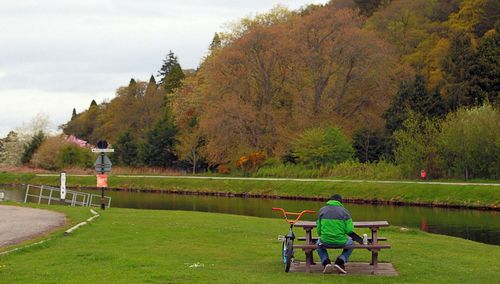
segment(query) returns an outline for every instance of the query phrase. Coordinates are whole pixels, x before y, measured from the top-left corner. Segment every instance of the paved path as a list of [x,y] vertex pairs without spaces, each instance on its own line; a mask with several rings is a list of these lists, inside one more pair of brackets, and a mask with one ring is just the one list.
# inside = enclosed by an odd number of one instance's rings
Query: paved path
[[58,227],[62,226],[67,222],[64,214],[46,210],[22,207],[0,205],[0,247],[11,245],[27,240],[48,232]]
[[[159,178],[182,179],[191,179],[236,180],[243,180],[266,181],[286,181],[309,182],[326,182],[349,183],[371,183],[394,184],[418,184],[441,185],[464,186],[464,185],[477,186],[493,186],[497,187],[500,186],[500,183],[489,183],[467,182],[442,182],[408,181],[400,181],[368,180],[358,180],[326,179],[311,179],[289,178],[263,178],[241,177],[221,177],[199,176],[168,176],[138,175],[114,175],[115,177],[134,178]],[[57,174],[36,174],[36,176],[42,176],[53,177],[60,176]],[[70,176],[94,176],[92,175],[67,175]]]

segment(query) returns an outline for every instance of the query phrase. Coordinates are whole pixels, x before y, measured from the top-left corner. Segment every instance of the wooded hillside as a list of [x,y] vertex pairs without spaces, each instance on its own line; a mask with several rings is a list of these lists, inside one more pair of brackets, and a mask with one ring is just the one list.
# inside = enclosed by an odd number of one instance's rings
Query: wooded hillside
[[[93,143],[102,138],[108,139],[117,150],[115,158],[120,164],[169,167],[214,168],[225,169],[248,163],[272,158],[281,162],[300,162],[302,157],[297,156],[300,139],[337,143],[345,138],[328,138],[331,132],[344,136],[354,148],[354,157],[363,162],[373,162],[382,159],[399,161],[394,149],[403,143],[393,134],[408,130],[404,122],[415,118],[421,126],[426,120],[440,121],[463,108],[492,105],[494,120],[498,119],[500,84],[500,2],[495,0],[333,0],[324,5],[311,5],[295,12],[279,6],[265,14],[243,19],[224,32],[216,33],[204,59],[195,72],[183,72],[174,53],[168,54],[157,77],[151,76],[149,82],[133,79],[128,86],[118,88],[115,99],[98,105],[93,102],[88,110],[76,114],[63,128],[64,132]],[[488,175],[498,175],[498,159]],[[424,155],[421,159],[426,167],[430,158]],[[500,123],[495,120],[493,130]]]

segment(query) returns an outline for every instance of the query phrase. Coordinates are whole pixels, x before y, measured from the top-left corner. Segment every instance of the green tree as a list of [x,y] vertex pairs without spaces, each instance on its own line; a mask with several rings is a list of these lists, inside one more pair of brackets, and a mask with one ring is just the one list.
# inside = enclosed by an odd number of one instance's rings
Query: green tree
[[138,150],[137,143],[130,131],[126,131],[119,136],[114,146],[115,151],[113,156],[116,160],[117,164],[129,166],[136,166],[138,163]]
[[398,91],[391,104],[383,116],[386,120],[386,128],[392,133],[402,127],[403,123],[408,117],[408,112],[412,111],[426,117],[440,117],[444,116],[444,103],[438,91],[429,92],[426,87],[426,81],[424,77],[420,75],[417,75],[414,82],[410,83],[406,82],[402,82]]
[[356,155],[359,161],[363,163],[370,162],[379,162],[382,158],[387,159],[392,159],[392,153],[393,143],[391,137],[385,133],[385,131],[378,129],[361,128],[354,132],[353,137],[353,146],[356,152]]
[[466,179],[471,178],[491,178],[496,179],[500,178],[500,112],[488,104],[478,107],[468,108],[461,108],[455,113],[450,113],[446,118],[442,125],[442,129],[439,139],[441,150],[441,154],[446,164],[445,168],[449,170],[451,176],[462,176]]
[[133,78],[131,78],[129,82],[129,84],[127,90],[127,94],[131,97],[135,97],[139,95],[140,93],[140,86],[138,86],[137,81]]
[[94,99],[91,101],[90,108],[95,107],[97,107],[98,106],[95,100]]
[[394,133],[396,147],[394,151],[396,163],[400,166],[402,173],[407,177],[413,178],[419,176],[420,170],[426,170],[429,177],[434,178],[441,176],[442,163],[438,154],[438,145],[437,140],[439,133],[439,122],[435,119],[426,118],[416,113],[410,111],[407,118],[403,124],[403,128]]
[[77,115],[77,113],[75,108],[73,108],[71,119],[72,121]]
[[39,148],[43,141],[44,141],[45,137],[44,133],[40,130],[38,133],[34,135],[29,143],[24,146],[24,151],[21,157],[21,163],[24,164],[28,164],[32,158],[37,149]]
[[185,76],[179,63],[177,58],[174,53],[170,50],[166,57],[163,61],[163,64],[158,73],[159,78],[160,76],[159,84],[163,86],[167,94],[172,93],[175,89],[180,87]]
[[491,33],[486,35],[482,38],[478,47],[474,63],[471,68],[471,71],[474,75],[472,83],[472,87],[473,97],[477,99],[478,103],[482,104],[487,101],[496,106],[500,105],[500,45],[500,32],[492,31]]
[[369,17],[370,16],[376,11],[381,4],[387,4],[391,1],[389,0],[354,0],[354,2],[359,9],[360,9],[360,13],[364,15]]
[[176,138],[177,130],[169,107],[167,108],[163,117],[156,123],[152,129],[147,132],[145,140],[141,148],[141,154],[143,162],[146,166],[163,167],[172,167],[173,164],[177,159],[174,148],[177,142]]
[[180,64],[175,64],[177,65],[174,65],[170,73],[169,73],[164,77],[164,81],[163,86],[167,94],[170,94],[174,92],[174,90],[182,86],[182,81],[185,77],[184,73],[181,68]]
[[146,96],[154,95],[156,92],[157,88],[157,84],[154,76],[152,75],[151,74],[146,90]]
[[352,159],[354,151],[350,142],[347,137],[343,135],[341,131],[337,128],[331,127],[326,128],[312,128],[307,130],[294,141],[294,154],[298,157],[298,161],[305,164],[316,166],[336,164]]
[[475,54],[473,49],[470,35],[462,31],[458,31],[453,34],[451,38],[448,53],[444,59],[442,67],[445,75],[446,85],[446,95],[448,108],[454,111],[461,106],[467,106],[474,105],[477,101],[471,86],[472,76],[471,68],[474,64],[475,60]]

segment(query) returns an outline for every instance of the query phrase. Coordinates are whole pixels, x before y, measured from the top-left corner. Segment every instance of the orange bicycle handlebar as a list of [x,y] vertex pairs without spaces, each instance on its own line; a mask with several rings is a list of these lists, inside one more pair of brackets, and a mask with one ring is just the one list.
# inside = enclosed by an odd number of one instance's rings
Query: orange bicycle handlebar
[[[307,213],[314,214],[315,212],[316,211],[308,210],[304,210],[299,213],[292,212],[288,212],[286,211],[282,208],[272,208],[272,210],[279,211],[281,211],[283,214],[285,218],[285,221],[292,225],[299,221],[303,214]],[[288,215],[292,215],[297,216],[296,219],[292,220],[288,219]]]

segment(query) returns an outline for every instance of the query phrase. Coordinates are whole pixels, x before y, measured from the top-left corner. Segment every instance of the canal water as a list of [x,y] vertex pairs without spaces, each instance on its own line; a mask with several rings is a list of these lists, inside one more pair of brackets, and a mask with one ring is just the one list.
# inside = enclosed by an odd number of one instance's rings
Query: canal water
[[[489,244],[500,245],[500,212],[463,209],[431,208],[425,207],[357,204],[344,204],[351,214],[354,221],[386,220],[392,225],[415,228],[428,232],[453,236]],[[171,210],[202,211],[262,217],[282,218],[281,213],[271,210],[272,207],[280,207],[292,212],[299,212],[306,209],[318,211],[325,202],[296,200],[246,198],[154,193],[142,193],[119,191],[107,191],[106,195],[112,197],[111,207],[150,209]],[[25,189],[2,189],[9,200],[24,201]],[[315,216],[304,217],[305,220],[314,220]],[[92,193],[98,193],[98,191],[88,191]]]

